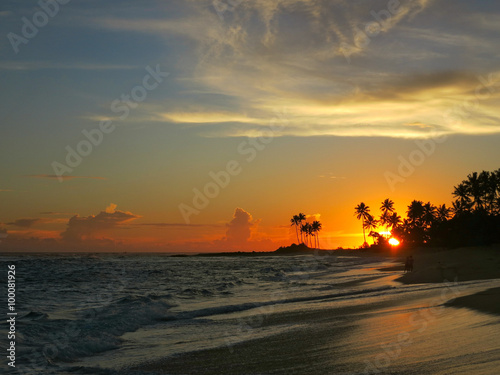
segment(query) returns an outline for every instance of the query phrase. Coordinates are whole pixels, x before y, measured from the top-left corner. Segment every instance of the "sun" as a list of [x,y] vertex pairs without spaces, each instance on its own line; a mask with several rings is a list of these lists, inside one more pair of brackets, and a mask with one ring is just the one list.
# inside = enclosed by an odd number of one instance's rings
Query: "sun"
[[389,241],[388,241],[391,246],[397,246],[401,243],[396,239],[394,238],[390,238]]

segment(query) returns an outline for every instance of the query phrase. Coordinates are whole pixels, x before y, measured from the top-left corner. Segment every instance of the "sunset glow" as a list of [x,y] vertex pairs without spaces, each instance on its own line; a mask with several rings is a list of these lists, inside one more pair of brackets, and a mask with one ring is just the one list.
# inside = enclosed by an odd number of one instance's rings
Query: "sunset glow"
[[388,241],[391,246],[397,246],[401,243],[396,239],[394,238],[390,238],[389,241]]
[[[35,9],[26,2],[10,2],[0,14],[4,43],[0,46],[1,108],[3,135],[0,142],[3,163],[0,167],[0,232],[6,235],[0,245],[13,250],[82,250],[90,247],[116,251],[269,251],[298,240],[287,220],[299,211],[321,220],[320,246],[327,248],[358,247],[365,241],[351,209],[362,200],[375,210],[383,198],[390,197],[398,214],[403,217],[412,199],[452,204],[451,188],[472,170],[495,170],[500,156],[499,72],[496,53],[499,46],[496,13],[487,4],[426,1],[390,2],[394,14],[387,9],[387,2],[279,1],[214,2],[152,1],[142,8],[127,2],[117,13],[112,3],[76,2],[62,6],[59,13],[30,37],[22,36],[24,19],[31,20]],[[461,17],[447,17],[451,6]],[[111,204],[117,208],[111,213],[105,211]]]

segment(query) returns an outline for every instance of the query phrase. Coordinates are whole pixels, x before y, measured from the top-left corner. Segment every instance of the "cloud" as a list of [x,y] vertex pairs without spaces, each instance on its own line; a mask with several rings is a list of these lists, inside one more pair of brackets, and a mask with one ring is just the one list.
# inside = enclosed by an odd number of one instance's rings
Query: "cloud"
[[203,227],[212,228],[217,227],[221,227],[221,225],[215,224],[196,224],[176,223],[141,223],[135,225],[140,226],[149,226],[162,228],[166,227],[183,228],[193,228],[197,227],[198,228]]
[[338,179],[346,179],[346,177],[344,176],[338,176],[331,172],[327,172],[318,176],[320,178]]
[[66,230],[60,234],[62,239],[68,241],[75,241],[90,240],[107,235],[111,230],[140,217],[140,216],[128,212],[116,210],[116,204],[110,204],[105,211],[101,211],[98,215],[92,215],[84,217],[77,215],[74,216],[69,219]]
[[236,208],[234,213],[233,218],[227,225],[226,240],[229,244],[239,246],[245,245],[250,239],[251,235],[251,230],[255,224],[251,214],[240,208]]
[[313,214],[306,214],[306,220],[304,221],[312,223],[314,221],[319,221],[321,216],[321,214],[317,213]]
[[37,175],[28,175],[25,177],[40,178],[55,179],[59,180],[61,179],[65,180],[78,179],[91,179],[106,180],[106,178],[93,176],[62,176],[46,174],[39,174]]
[[[210,230],[202,239],[197,238],[179,241],[169,244],[170,247],[185,251],[209,252],[232,251],[267,251],[274,250],[285,243],[280,242],[276,242],[271,239],[272,235],[258,231],[258,227],[261,221],[260,219],[254,219],[250,213],[241,208],[236,208],[230,221],[223,226],[219,225],[200,225],[206,227]],[[226,228],[225,235],[217,234],[216,228]],[[187,224],[178,224],[183,227],[187,227]],[[166,224],[170,226],[173,224]]]
[[53,211],[45,211],[38,214],[43,215],[63,215],[65,216],[70,215],[74,215],[74,213],[55,212]]
[[7,225],[17,226],[20,227],[25,228],[29,228],[38,223],[42,221],[42,219],[38,218],[24,218],[22,219],[18,219],[13,222],[7,223]]
[[111,204],[107,207],[106,206],[105,212],[109,214],[111,214],[115,213],[117,205],[113,203],[109,203]]
[[221,123],[228,122],[251,123],[262,122],[262,120],[258,121],[257,119],[232,113],[221,113],[207,112],[175,113],[167,113],[161,114],[161,119],[164,121],[168,121],[176,123],[196,123],[200,124],[205,123]]
[[[479,5],[472,6],[450,1],[411,0],[395,2],[397,12],[388,16],[388,0],[364,2],[337,0],[266,0],[222,2],[227,8],[219,9],[210,2],[192,0],[164,6],[168,10],[151,16],[124,12],[114,17],[96,16],[87,26],[113,33],[136,33],[148,38],[152,36],[166,42],[171,53],[166,63],[175,69],[179,96],[158,103],[152,111],[138,111],[126,121],[159,122],[194,127],[199,135],[206,137],[256,137],[275,116],[274,111],[286,106],[289,117],[286,126],[274,136],[376,136],[406,138],[425,138],[446,134],[487,134],[500,132],[500,115],[497,108],[500,90],[492,93],[490,100],[483,100],[469,112],[460,127],[449,123],[443,115],[469,100],[474,100],[478,76],[493,73],[496,68],[490,61],[498,61],[498,16]],[[369,23],[380,31],[366,38]],[[345,46],[349,47],[349,62],[346,58]],[[428,126],[407,126],[415,123],[420,123]],[[448,17],[452,7],[455,16]]]
[[32,71],[53,69],[62,70],[93,70],[97,71],[108,70],[126,70],[137,69],[137,66],[109,64],[110,65],[102,64],[85,64],[79,63],[67,64],[38,61],[34,62],[4,61],[0,63],[0,70],[15,71]]

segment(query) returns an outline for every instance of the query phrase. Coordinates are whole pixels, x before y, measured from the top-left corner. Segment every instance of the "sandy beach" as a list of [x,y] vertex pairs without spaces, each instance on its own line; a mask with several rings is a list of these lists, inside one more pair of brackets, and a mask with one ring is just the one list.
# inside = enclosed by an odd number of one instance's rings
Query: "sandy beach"
[[[399,285],[398,293],[376,295],[362,300],[352,299],[318,301],[314,306],[305,307],[298,304],[295,309],[274,312],[263,315],[257,311],[248,311],[238,319],[231,318],[236,326],[243,321],[248,323],[246,329],[251,330],[251,322],[258,322],[258,327],[285,326],[289,328],[276,335],[247,341],[228,346],[188,353],[137,366],[136,370],[149,371],[155,374],[412,374],[496,374],[500,363],[500,349],[497,344],[500,333],[500,318],[497,297],[500,293],[499,253],[497,248],[471,248],[415,254],[415,273],[404,275],[400,264],[391,265],[395,257],[387,258],[386,268],[373,269],[374,277],[361,282],[368,286]],[[220,316],[212,319],[227,322],[227,318]]]
[[[397,281],[408,284],[423,283],[436,283],[448,281],[463,281],[496,279],[500,279],[500,246],[493,246],[485,248],[465,248],[418,255],[415,266],[415,272],[407,273],[397,279]],[[500,314],[500,290],[496,288],[461,297],[446,304],[449,306],[466,307],[489,313]],[[402,264],[401,266],[395,266],[394,269],[403,268]]]
[[[397,280],[405,284],[417,283],[438,283],[446,280],[451,281],[455,280],[460,281],[479,280],[500,278],[500,246],[493,246],[489,247],[478,247],[464,248],[442,251],[429,251],[420,253],[406,252],[412,254],[415,260],[414,272],[406,274]],[[405,260],[403,256],[401,263]]]

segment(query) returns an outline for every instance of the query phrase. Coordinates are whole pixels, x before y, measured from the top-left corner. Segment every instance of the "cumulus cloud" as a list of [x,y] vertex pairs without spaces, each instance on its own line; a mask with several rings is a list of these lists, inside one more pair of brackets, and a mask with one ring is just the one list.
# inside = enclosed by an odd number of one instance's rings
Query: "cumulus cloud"
[[109,203],[111,204],[107,207],[106,206],[105,212],[109,214],[111,214],[115,213],[117,205],[113,203]]
[[306,214],[306,222],[308,222],[312,223],[314,221],[319,221],[321,216],[321,214],[317,213],[313,214]]
[[235,245],[240,245],[244,244],[248,242],[251,236],[251,230],[254,225],[253,219],[251,214],[240,208],[236,208],[233,215],[233,219],[227,224],[226,239],[228,243]]
[[77,215],[74,216],[69,219],[66,230],[60,234],[63,239],[69,241],[79,241],[100,238],[108,234],[111,230],[140,217],[130,212],[116,210],[117,205],[111,203],[105,210],[96,215],[92,215],[84,217]]

